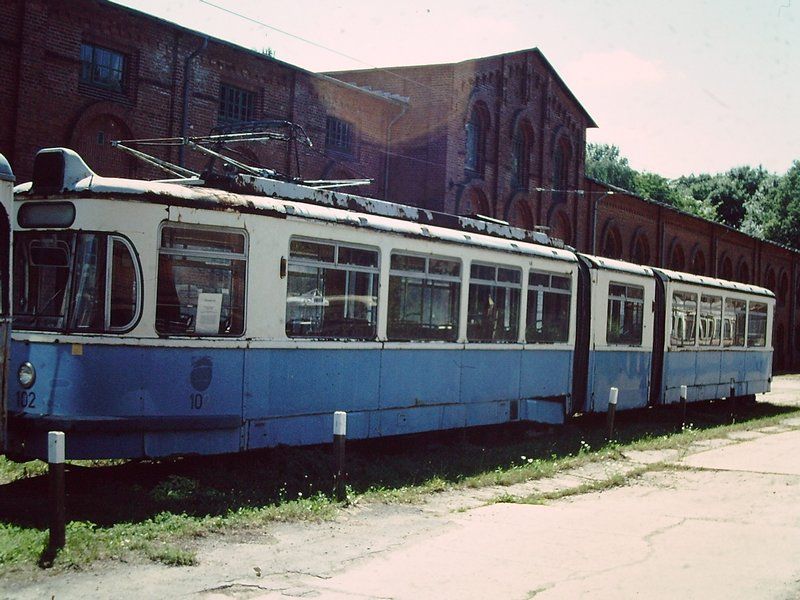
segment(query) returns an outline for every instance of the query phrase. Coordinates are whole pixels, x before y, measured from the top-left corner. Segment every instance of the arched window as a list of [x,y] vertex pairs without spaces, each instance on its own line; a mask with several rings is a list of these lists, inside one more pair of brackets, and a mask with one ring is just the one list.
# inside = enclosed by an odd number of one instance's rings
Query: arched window
[[511,225],[528,230],[533,230],[533,220],[531,210],[525,198],[519,198],[514,204],[512,211]]
[[482,102],[478,102],[473,107],[470,117],[465,126],[466,140],[466,146],[465,169],[469,174],[483,176],[485,161],[485,152],[487,132],[489,124],[489,115],[488,110]]
[[684,251],[682,247],[679,243],[675,243],[673,246],[670,258],[670,267],[675,270],[682,271],[685,269],[686,264],[685,255]]
[[737,280],[742,283],[750,283],[750,274],[749,267],[745,259],[741,259],[738,266],[737,271]]
[[491,216],[488,202],[482,191],[476,188],[470,188],[465,194],[461,202],[458,213],[465,215],[478,215]]
[[527,121],[522,121],[516,129],[512,141],[512,154],[511,158],[512,184],[516,189],[528,189],[529,185],[530,171],[530,156],[533,143],[533,136],[532,129]]
[[772,267],[768,267],[764,279],[764,287],[774,292],[777,292],[776,285],[776,278],[775,273]]
[[620,232],[616,224],[610,223],[606,225],[606,226],[602,244],[601,255],[609,258],[618,259],[622,257],[622,245]]
[[705,275],[706,265],[705,257],[703,251],[696,247],[693,253],[691,262],[690,267],[690,272],[697,275]]
[[631,250],[631,258],[632,262],[642,265],[650,264],[650,252],[649,243],[643,232],[640,232],[635,235]]
[[789,279],[787,271],[783,271],[779,279],[777,298],[778,303],[782,306],[786,304],[787,299],[789,290]]
[[566,140],[560,140],[556,145],[553,157],[552,187],[555,191],[553,193],[553,202],[561,202],[565,200],[568,186],[569,152]]
[[733,280],[733,271],[732,262],[729,256],[723,255],[722,259],[721,259],[718,273],[720,278],[728,280]]
[[562,240],[566,245],[572,245],[572,228],[569,219],[563,210],[558,210],[552,214],[549,225],[550,229],[549,234],[550,237]]

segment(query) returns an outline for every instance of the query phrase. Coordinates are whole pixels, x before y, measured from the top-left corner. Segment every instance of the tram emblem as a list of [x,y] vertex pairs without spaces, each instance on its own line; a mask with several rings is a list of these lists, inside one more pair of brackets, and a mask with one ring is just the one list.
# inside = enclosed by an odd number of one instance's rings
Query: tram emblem
[[211,383],[213,374],[213,365],[210,357],[200,357],[202,358],[192,359],[192,369],[190,375],[190,382],[192,386],[196,391],[201,392],[207,390]]

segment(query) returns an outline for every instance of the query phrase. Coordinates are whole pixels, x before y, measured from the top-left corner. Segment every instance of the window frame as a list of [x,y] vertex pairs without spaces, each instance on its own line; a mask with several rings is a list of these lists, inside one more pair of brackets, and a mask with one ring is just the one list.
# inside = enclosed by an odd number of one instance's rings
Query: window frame
[[[387,341],[394,342],[442,342],[453,343],[458,341],[461,321],[461,296],[464,284],[464,262],[461,258],[434,254],[427,254],[403,250],[392,250],[389,255],[388,273],[389,295],[387,302]],[[408,279],[417,279],[421,284],[422,288],[421,303],[424,302],[426,286],[432,288],[434,283],[456,284],[455,292],[450,299],[455,299],[455,304],[451,312],[451,335],[446,337],[401,337],[392,335],[392,278],[404,278],[404,286]],[[395,256],[424,260],[424,271],[419,271],[398,269],[391,266]],[[458,275],[449,275],[437,273],[431,273],[430,266],[432,260],[454,263],[458,268]],[[420,315],[419,329],[423,328],[422,315]]]
[[[321,340],[332,340],[343,339],[359,341],[374,341],[378,339],[379,332],[378,327],[381,313],[380,302],[380,280],[382,260],[382,253],[379,247],[339,240],[323,239],[299,235],[290,237],[287,258],[286,269],[285,320],[284,331],[287,339],[298,340],[310,339]],[[368,337],[321,334],[297,335],[291,335],[288,331],[289,319],[288,319],[291,270],[293,266],[320,269],[327,269],[350,273],[364,273],[372,276],[373,297],[374,301],[371,326],[372,334]],[[292,257],[292,242],[303,242],[333,247],[333,256],[331,261],[317,260],[299,257]],[[341,248],[370,252],[375,253],[375,266],[368,266],[343,263],[339,261],[340,252]]]
[[[670,299],[670,308],[671,306],[669,336],[668,336],[670,348],[674,349],[689,348],[695,348],[698,344],[698,318],[700,305],[699,304],[701,294],[696,291],[673,289]],[[676,298],[679,294],[693,297],[694,301],[694,309],[693,313],[694,317],[692,327],[693,334],[691,339],[691,343],[686,343],[690,340],[685,335],[679,339],[672,334],[675,330]],[[686,302],[689,298],[684,298],[682,302]]]
[[[471,261],[470,266],[470,273],[467,288],[467,310],[466,339],[468,343],[518,343],[522,321],[522,280],[523,270],[517,266],[481,261]],[[496,298],[495,289],[502,288],[509,291],[510,297],[507,296],[506,303],[513,304],[513,290],[517,290],[516,307],[516,316],[513,331],[513,337],[496,339],[472,339],[469,328],[476,325],[471,322],[470,310],[473,297],[473,286],[479,286],[491,288],[491,299]],[[494,280],[489,280],[473,274],[476,267],[494,270]],[[517,282],[499,280],[501,270],[517,273],[518,278]],[[513,306],[508,309],[513,310]]]
[[326,115],[326,122],[325,145],[327,151],[353,156],[355,145],[355,127],[353,123],[349,121],[333,115]]
[[[606,315],[605,342],[607,346],[613,346],[617,347],[621,346],[642,348],[644,346],[645,314],[645,301],[646,289],[644,285],[636,284],[613,279],[608,282],[606,297]],[[641,317],[639,321],[638,333],[636,341],[632,341],[622,336],[622,329],[615,340],[610,338],[612,321],[610,317],[612,299],[614,301],[621,301],[620,322],[624,324],[624,314],[628,305],[635,305],[640,307],[640,313]],[[624,289],[624,296],[612,295],[612,286],[620,287]],[[639,298],[629,295],[629,290],[638,290],[641,294]]]
[[[757,300],[747,299],[747,315],[746,338],[746,348],[766,348],[767,341],[769,336],[769,303],[765,300]],[[763,334],[763,338],[760,343],[751,343],[751,340],[754,336],[751,328],[753,311],[751,307],[755,304],[764,306],[763,316],[763,325],[764,329]],[[760,335],[759,332],[755,332],[756,336]]]
[[[569,343],[570,339],[570,329],[572,318],[573,292],[573,278],[571,273],[565,273],[540,269],[530,269],[528,272],[528,279],[526,292],[527,298],[525,321],[525,343],[538,345],[545,344],[558,344]],[[529,332],[532,324],[528,318],[531,308],[530,295],[532,291],[542,293],[542,310],[544,306],[545,295],[549,294],[553,295],[566,296],[567,300],[567,308],[565,338],[556,340],[537,340],[529,338]],[[547,286],[532,283],[534,274],[548,276],[550,281]],[[569,281],[569,288],[553,287],[553,277],[557,277]]]
[[217,111],[217,123],[228,124],[244,123],[255,120],[256,116],[257,98],[257,92],[225,82],[220,82],[219,87],[219,93]]
[[[163,221],[158,228],[156,263],[156,283],[154,292],[156,297],[154,316],[154,330],[159,337],[205,338],[220,338],[231,339],[244,337],[247,330],[248,280],[250,259],[249,254],[249,235],[246,229],[233,227],[169,221]],[[207,259],[227,260],[231,262],[231,272],[234,272],[233,261],[239,261],[243,264],[241,279],[241,331],[227,334],[223,333],[210,334],[185,331],[162,331],[158,329],[158,315],[161,272],[161,256],[184,257],[190,260]],[[172,248],[163,246],[164,229],[178,229],[220,233],[241,236],[242,240],[242,253],[206,250]],[[233,299],[233,291],[231,291],[231,314],[234,310]],[[173,275],[173,285],[175,280]]]
[[[80,72],[79,79],[81,83],[97,88],[123,94],[127,92],[127,77],[129,58],[125,53],[88,41],[80,41]],[[108,53],[111,59],[118,58],[121,64],[118,69],[111,64],[106,65],[98,63],[97,56],[102,53]],[[97,69],[106,69],[111,73],[118,73],[120,77],[102,79],[95,77]],[[88,60],[84,58],[84,48],[91,50],[91,55]]]

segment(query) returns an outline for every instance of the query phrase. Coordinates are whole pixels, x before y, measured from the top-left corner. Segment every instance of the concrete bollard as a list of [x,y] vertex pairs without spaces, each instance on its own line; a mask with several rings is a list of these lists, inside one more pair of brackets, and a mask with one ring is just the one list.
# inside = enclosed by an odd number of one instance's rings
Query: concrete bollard
[[730,416],[731,422],[736,422],[736,417],[737,399],[736,392],[735,381],[732,377],[730,384],[729,400],[730,410]]
[[688,389],[686,385],[680,385],[680,396],[681,418],[682,428],[686,428],[686,419],[687,405]]
[[49,519],[49,538],[48,549],[50,553],[54,553],[65,546],[65,526],[66,522],[65,499],[65,433],[58,431],[50,431],[48,435],[48,462],[50,502]]
[[607,438],[610,442],[613,438],[615,415],[618,397],[618,388],[614,387],[611,387],[609,393],[607,416]]
[[345,456],[347,412],[337,410],[334,414],[333,429],[333,439],[335,462],[335,487],[334,491],[337,501],[346,501],[346,479]]

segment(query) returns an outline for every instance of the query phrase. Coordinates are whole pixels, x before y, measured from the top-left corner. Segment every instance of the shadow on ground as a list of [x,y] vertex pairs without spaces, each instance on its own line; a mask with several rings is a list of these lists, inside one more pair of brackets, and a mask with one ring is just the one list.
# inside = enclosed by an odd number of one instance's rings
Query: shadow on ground
[[[165,511],[197,516],[225,514],[240,508],[264,506],[299,497],[332,492],[332,449],[330,445],[299,448],[284,448],[215,457],[188,457],[156,461],[127,462],[113,465],[67,465],[67,521],[90,521],[100,526],[140,522]],[[390,489],[421,483],[435,477],[454,483],[471,476],[521,463],[521,457],[548,459],[576,454],[587,445],[595,449],[605,444],[605,415],[589,415],[574,418],[565,426],[552,428],[520,423],[503,426],[415,435],[349,443],[346,452],[350,486],[358,492],[377,487]],[[48,476],[23,476],[0,487],[0,522],[42,529],[47,527]],[[621,444],[664,435],[680,430],[680,410],[677,406],[618,413],[615,437]],[[731,406],[725,402],[690,404],[687,420],[694,429],[706,429],[731,422]],[[736,422],[790,413],[798,409],[764,403],[736,407]]]

